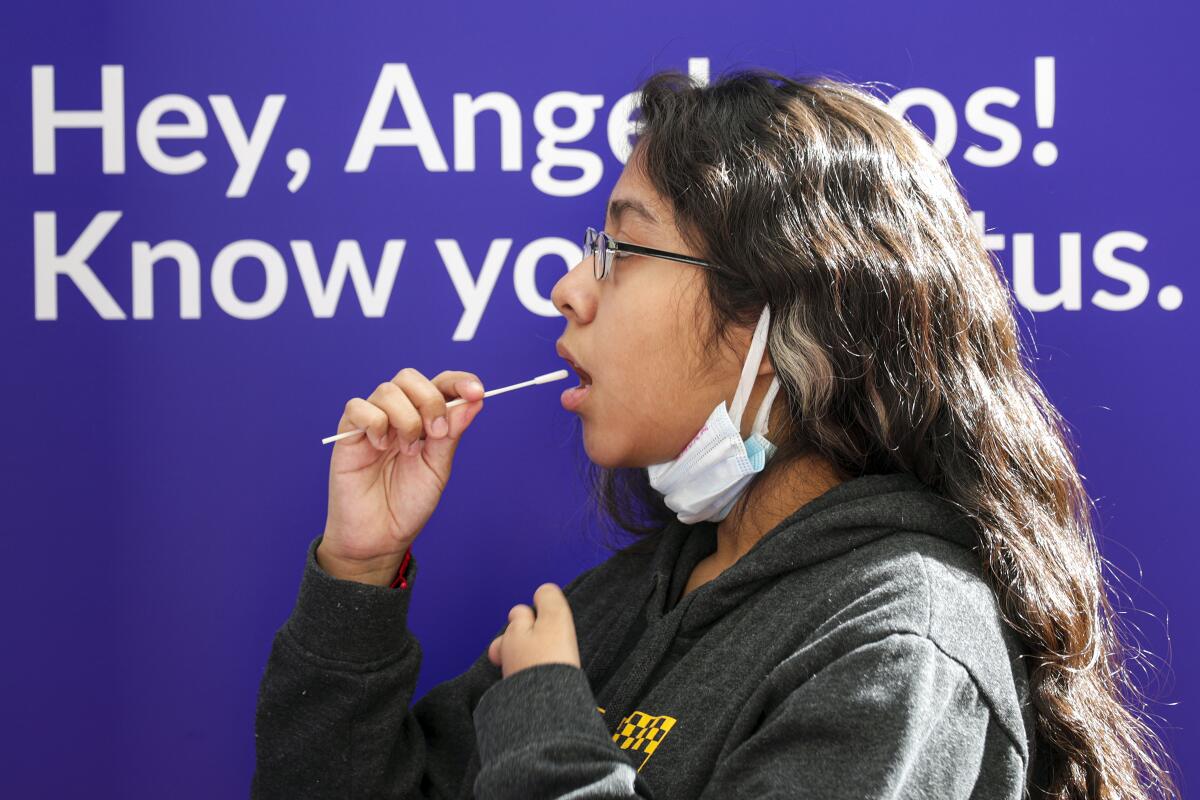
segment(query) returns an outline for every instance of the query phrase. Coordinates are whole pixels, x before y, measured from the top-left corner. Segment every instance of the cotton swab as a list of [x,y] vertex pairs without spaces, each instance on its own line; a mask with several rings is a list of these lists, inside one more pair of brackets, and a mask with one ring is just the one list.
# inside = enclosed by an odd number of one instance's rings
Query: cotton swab
[[[533,385],[547,383],[567,378],[570,374],[568,369],[562,369],[557,371],[540,376],[530,380],[485,392],[483,396],[488,397]],[[362,429],[355,429],[321,439],[322,443],[326,444],[364,432]],[[469,402],[463,398],[458,398],[447,403],[445,407],[449,408]]]

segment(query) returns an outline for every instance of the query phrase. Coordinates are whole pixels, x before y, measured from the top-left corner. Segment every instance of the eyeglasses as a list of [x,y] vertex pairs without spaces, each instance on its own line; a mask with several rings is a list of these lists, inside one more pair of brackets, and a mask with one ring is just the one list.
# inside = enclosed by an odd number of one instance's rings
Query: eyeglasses
[[717,265],[707,261],[676,253],[646,247],[616,240],[603,231],[587,227],[584,242],[584,256],[592,256],[594,273],[597,281],[602,280],[611,274],[613,261],[618,253],[625,253],[649,256],[706,267],[717,267]]

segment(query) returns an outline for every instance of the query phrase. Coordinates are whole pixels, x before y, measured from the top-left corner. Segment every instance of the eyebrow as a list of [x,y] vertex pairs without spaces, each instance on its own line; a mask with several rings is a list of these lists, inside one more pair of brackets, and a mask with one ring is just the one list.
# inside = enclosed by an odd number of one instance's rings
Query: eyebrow
[[658,225],[659,221],[645,205],[636,199],[626,198],[615,198],[609,203],[608,213],[615,223],[619,223],[624,213],[630,211],[642,217],[652,224]]

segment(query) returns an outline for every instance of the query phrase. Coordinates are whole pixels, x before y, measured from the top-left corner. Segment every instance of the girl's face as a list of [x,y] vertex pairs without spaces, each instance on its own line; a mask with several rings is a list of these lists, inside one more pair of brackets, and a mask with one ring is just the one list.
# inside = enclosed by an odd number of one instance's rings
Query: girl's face
[[[700,266],[634,254],[616,255],[610,274],[602,281],[595,280],[591,256],[587,256],[557,282],[550,297],[568,322],[558,343],[593,380],[576,412],[581,417],[585,450],[592,461],[603,467],[640,467],[672,460],[689,443],[719,402],[732,400],[753,329],[734,336],[739,352],[723,351],[718,362],[705,364],[700,357],[701,336],[707,329],[710,313]],[[603,229],[616,240],[687,255],[695,255],[679,236],[670,204],[653,189],[637,169],[634,151],[612,192]],[[772,368],[765,355],[742,422],[743,437],[748,435],[758,403],[770,382]]]

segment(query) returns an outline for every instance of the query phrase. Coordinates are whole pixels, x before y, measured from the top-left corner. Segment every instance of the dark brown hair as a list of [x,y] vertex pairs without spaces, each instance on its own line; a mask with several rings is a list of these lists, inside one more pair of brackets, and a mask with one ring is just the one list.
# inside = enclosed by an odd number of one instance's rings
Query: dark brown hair
[[[1037,735],[1050,780],[1032,795],[1055,798],[1144,798],[1175,794],[1164,748],[1140,710],[1140,693],[1129,676],[1124,635],[1107,595],[1087,498],[1065,423],[1040,387],[1026,354],[1011,293],[975,225],[956,179],[919,128],[889,112],[885,101],[862,86],[821,76],[788,77],[763,68],[728,73],[706,86],[673,69],[652,75],[640,88],[638,131],[631,162],[673,207],[677,227],[692,254],[724,266],[704,271],[711,318],[707,347],[726,342],[733,326],[752,328],[765,302],[772,304],[768,350],[782,387],[775,404],[786,403],[787,427],[768,435],[780,448],[746,491],[732,513],[740,516],[767,475],[810,453],[820,454],[845,475],[909,472],[966,513],[977,524],[982,574],[997,595],[1002,615],[1026,646]],[[649,484],[646,468],[595,469],[590,474],[598,507],[624,531],[643,537],[626,549],[650,548],[672,514]]]

